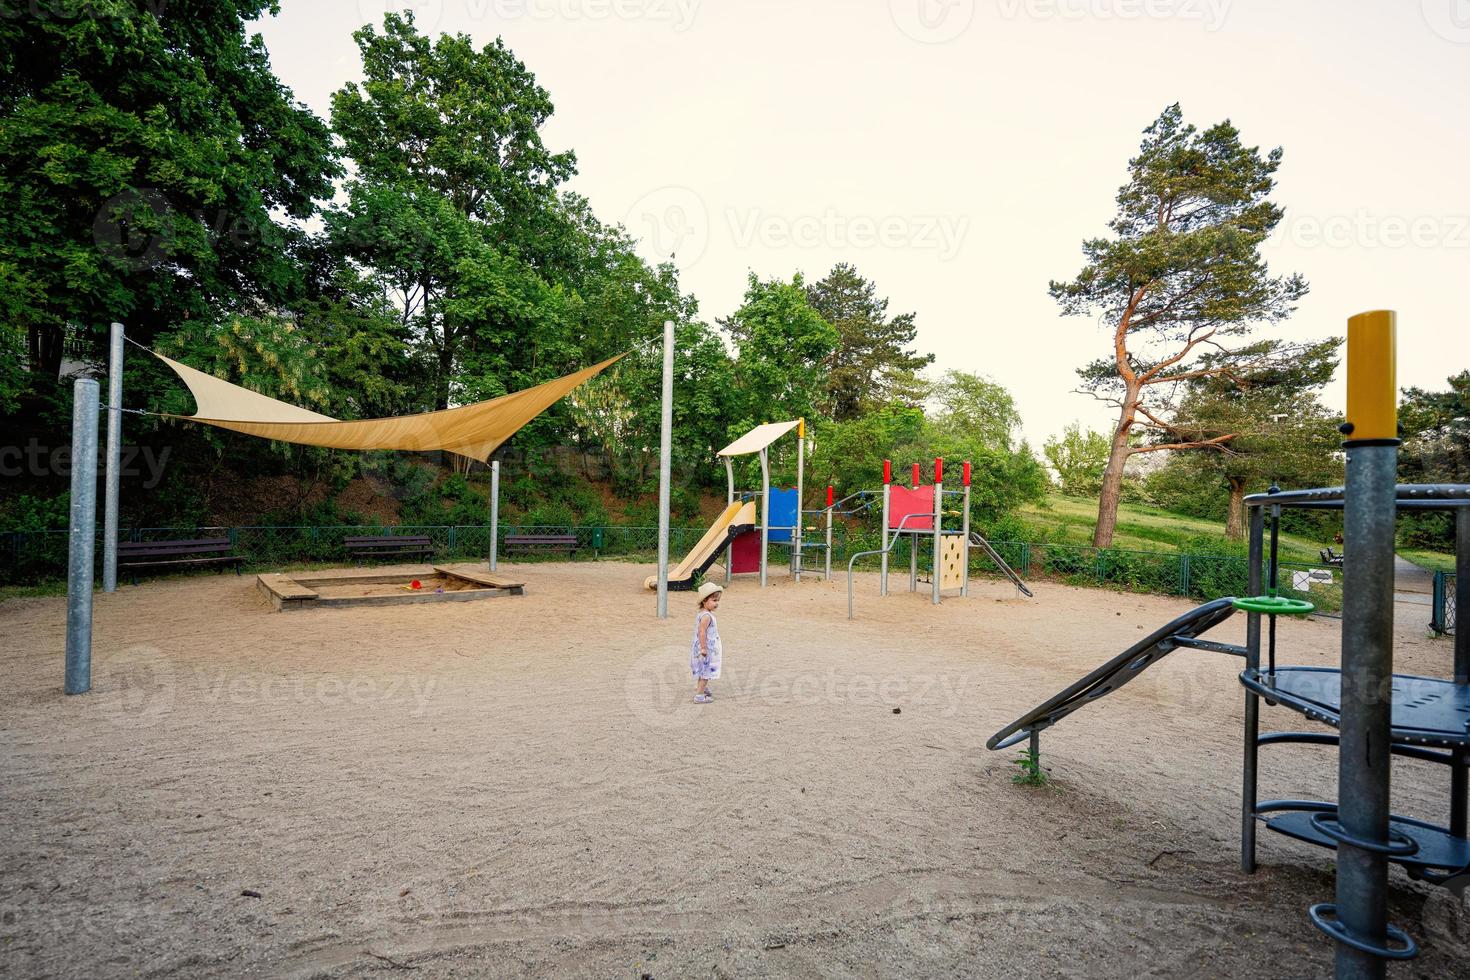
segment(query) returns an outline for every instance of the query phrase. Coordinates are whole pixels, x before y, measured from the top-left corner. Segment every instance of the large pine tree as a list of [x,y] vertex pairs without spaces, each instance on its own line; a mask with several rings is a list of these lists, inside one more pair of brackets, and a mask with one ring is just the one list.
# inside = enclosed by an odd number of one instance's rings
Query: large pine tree
[[838,332],[840,342],[827,361],[827,413],[838,422],[855,418],[866,409],[904,391],[913,374],[934,361],[934,354],[917,354],[911,348],[916,336],[915,315],[909,312],[888,318],[888,300],[877,296],[875,283],[863,278],[851,264],[839,263],[820,281],[808,287],[809,302]]

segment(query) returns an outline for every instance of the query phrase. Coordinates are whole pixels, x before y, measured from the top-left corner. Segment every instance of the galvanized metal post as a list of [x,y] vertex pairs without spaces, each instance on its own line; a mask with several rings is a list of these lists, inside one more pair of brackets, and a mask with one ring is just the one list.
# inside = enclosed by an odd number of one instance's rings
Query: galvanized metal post
[[109,593],[115,592],[117,585],[117,541],[119,529],[120,466],[122,413],[121,408],[124,358],[124,325],[114,321],[111,325],[107,443],[107,459],[105,475],[103,566],[103,591]]
[[491,460],[490,523],[489,571],[497,571],[498,559],[498,509],[499,487],[499,461]]
[[[1470,576],[1470,507],[1462,506],[1456,510],[1457,532],[1456,537],[1457,621],[1454,646],[1454,683],[1461,685],[1470,684],[1470,631],[1463,617],[1463,606],[1460,601],[1464,584]],[[1451,811],[1450,832],[1461,839],[1467,837],[1467,814],[1470,810],[1470,774],[1466,767],[1470,760],[1470,752],[1462,747],[1455,749],[1451,774]]]
[[[1353,842],[1389,843],[1392,701],[1397,435],[1394,333],[1396,317],[1389,311],[1375,311],[1348,320],[1348,395],[1344,521],[1345,549],[1337,823],[1343,835],[1337,849],[1335,914],[1340,928],[1360,941],[1382,948],[1387,946],[1387,855]],[[1337,980],[1378,980],[1387,974],[1383,957],[1338,941],[1335,964]]]
[[664,323],[663,385],[660,448],[659,517],[657,603],[657,615],[661,620],[668,617],[668,577],[670,522],[672,418],[673,392],[674,322],[667,319]]
[[760,588],[765,588],[767,584],[767,556],[769,539],[770,519],[770,485],[768,451],[764,446],[759,452],[759,460],[762,477],[762,509],[761,532]]
[[[1258,743],[1260,699],[1254,692],[1246,688],[1243,718],[1243,752],[1241,834],[1241,868],[1246,874],[1255,871],[1257,789],[1258,785]],[[1262,508],[1253,507],[1250,514],[1250,535],[1248,556],[1248,591],[1251,596],[1262,595],[1262,571],[1264,516]],[[1261,614],[1250,611],[1247,616],[1246,657],[1247,670],[1259,671],[1261,646]]]
[[931,604],[937,605],[941,603],[942,556],[942,526],[943,502],[942,460],[935,458],[934,508],[934,521],[932,541],[931,587]]
[[971,489],[968,480],[964,481],[962,512],[962,535],[961,550],[963,557],[961,593],[961,597],[969,597],[970,545],[971,521],[970,505],[971,499]]
[[804,535],[803,498],[804,492],[804,462],[805,430],[804,417],[798,420],[798,467],[796,483],[797,492],[796,511],[796,526],[792,533],[795,537],[792,543],[793,561],[792,568],[794,579],[798,584],[801,580],[801,569],[802,539]]
[[[1361,445],[1348,448],[1344,535],[1348,542],[1344,579],[1338,822],[1345,836],[1375,842],[1387,842],[1389,827],[1391,704],[1395,493],[1397,450],[1393,445]],[[1387,940],[1387,856],[1343,840],[1337,850],[1337,916],[1343,927],[1356,936],[1383,947]],[[1336,959],[1338,980],[1385,977],[1385,960],[1339,942]]]
[[887,462],[885,460],[885,481],[883,487],[882,496],[881,535],[882,547],[880,577],[880,596],[888,596],[889,545],[890,485],[886,477]]
[[[733,466],[731,457],[726,456],[724,460],[727,476],[727,507],[734,502],[735,494],[735,483],[733,473]],[[725,571],[725,580],[727,585],[732,581],[733,551],[734,543],[732,539],[726,552]]]
[[73,431],[72,437],[68,589],[64,689],[69,696],[90,691],[94,570],[96,534],[99,386],[92,378],[78,378],[74,385]]

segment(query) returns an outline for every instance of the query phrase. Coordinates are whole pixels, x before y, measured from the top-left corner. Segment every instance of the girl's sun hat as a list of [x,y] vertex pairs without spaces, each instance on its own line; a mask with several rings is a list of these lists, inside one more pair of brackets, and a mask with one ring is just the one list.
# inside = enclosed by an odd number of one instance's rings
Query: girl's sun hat
[[700,587],[698,591],[698,601],[701,605],[711,594],[723,593],[723,587],[717,583],[710,581],[706,581]]

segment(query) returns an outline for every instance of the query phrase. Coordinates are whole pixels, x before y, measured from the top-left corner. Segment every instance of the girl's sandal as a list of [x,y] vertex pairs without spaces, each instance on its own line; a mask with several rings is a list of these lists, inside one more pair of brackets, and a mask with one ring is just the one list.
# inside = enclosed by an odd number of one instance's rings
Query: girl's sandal
[[706,694],[696,694],[693,699],[697,703],[708,703],[712,702],[713,698]]

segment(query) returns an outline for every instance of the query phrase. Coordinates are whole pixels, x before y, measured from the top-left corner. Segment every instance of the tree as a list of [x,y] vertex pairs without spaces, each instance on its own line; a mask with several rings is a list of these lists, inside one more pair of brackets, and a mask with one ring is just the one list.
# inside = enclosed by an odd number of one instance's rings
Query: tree
[[1279,147],[1262,158],[1257,148],[1242,147],[1237,130],[1226,120],[1202,132],[1185,123],[1176,103],[1145,130],[1139,154],[1129,162],[1130,178],[1117,194],[1117,213],[1109,225],[1115,237],[1084,241],[1085,266],[1072,282],[1051,282],[1050,291],[1065,315],[1098,314],[1111,331],[1111,355],[1079,369],[1084,390],[1119,410],[1101,486],[1094,546],[1111,545],[1126,463],[1129,455],[1226,443],[1234,436],[1225,432],[1209,440],[1134,438],[1140,430],[1168,434],[1168,397],[1181,383],[1211,377],[1230,379],[1290,360],[1298,351],[1291,345],[1231,347],[1258,323],[1276,323],[1288,317],[1308,288],[1301,276],[1272,277],[1258,250],[1282,217],[1282,210],[1268,199],[1283,154]]
[[840,341],[839,332],[810,305],[802,278],[798,273],[789,282],[779,279],[763,281],[751,272],[742,306],[731,317],[718,321],[737,343],[738,353],[734,366],[735,403],[727,431],[733,438],[764,421],[817,416],[826,391],[826,363]]
[[125,321],[130,335],[144,343],[176,323],[230,309],[286,302],[303,284],[295,253],[304,237],[301,227],[338,172],[327,127],[276,80],[261,37],[247,34],[247,23],[274,9],[266,0],[165,5],[135,1],[108,3],[106,16],[0,16],[0,173],[0,318],[25,331],[30,364],[37,378],[56,378],[67,324],[102,333],[111,319]]
[[1448,379],[1448,390],[1439,393],[1413,387],[1404,391],[1400,411],[1406,441],[1400,455],[1400,468],[1406,480],[1430,482],[1470,482],[1470,371],[1463,371]]
[[853,419],[867,407],[890,400],[896,394],[905,391],[914,373],[934,362],[934,354],[920,355],[909,348],[917,335],[913,312],[887,317],[888,299],[877,297],[875,284],[863,278],[851,264],[838,263],[825,278],[807,289],[809,304],[838,331],[839,342],[827,360],[827,414],[838,422]]
[[950,369],[933,390],[938,403],[934,424],[941,429],[994,449],[1010,451],[1021,425],[1020,415],[1008,390],[994,381],[979,375]]
[[1111,450],[1111,442],[1106,434],[1089,429],[1083,430],[1077,422],[1066,426],[1061,436],[1048,438],[1043,445],[1043,454],[1057,477],[1058,485],[1063,493],[1076,496],[1088,496],[1098,492]]
[[[1290,362],[1238,377],[1207,376],[1190,383],[1171,423],[1169,437],[1197,443],[1200,448],[1185,453],[1186,462],[1199,479],[1227,486],[1226,537],[1240,539],[1244,531],[1244,495],[1251,485],[1262,489],[1274,482],[1287,486],[1313,486],[1335,483],[1341,480],[1339,417],[1320,404],[1316,395],[1332,377],[1338,364],[1339,340],[1332,339],[1308,348]],[[1217,442],[1217,436],[1227,433],[1233,438]]]
[[[500,39],[477,50],[468,35],[443,35],[435,42],[416,31],[413,16],[388,13],[381,34],[368,24],[354,34],[363,58],[364,83],[350,83],[333,95],[333,124],[357,170],[346,186],[348,202],[328,214],[329,235],[342,253],[372,269],[395,299],[404,323],[434,364],[433,406],[449,406],[464,347],[478,334],[480,350],[502,349],[517,368],[534,359],[538,343],[557,341],[567,299],[543,271],[565,266],[565,241],[572,232],[559,207],[557,186],[575,172],[574,155],[548,151],[540,132],[554,110],[548,94]],[[560,368],[562,357],[546,359]]]

